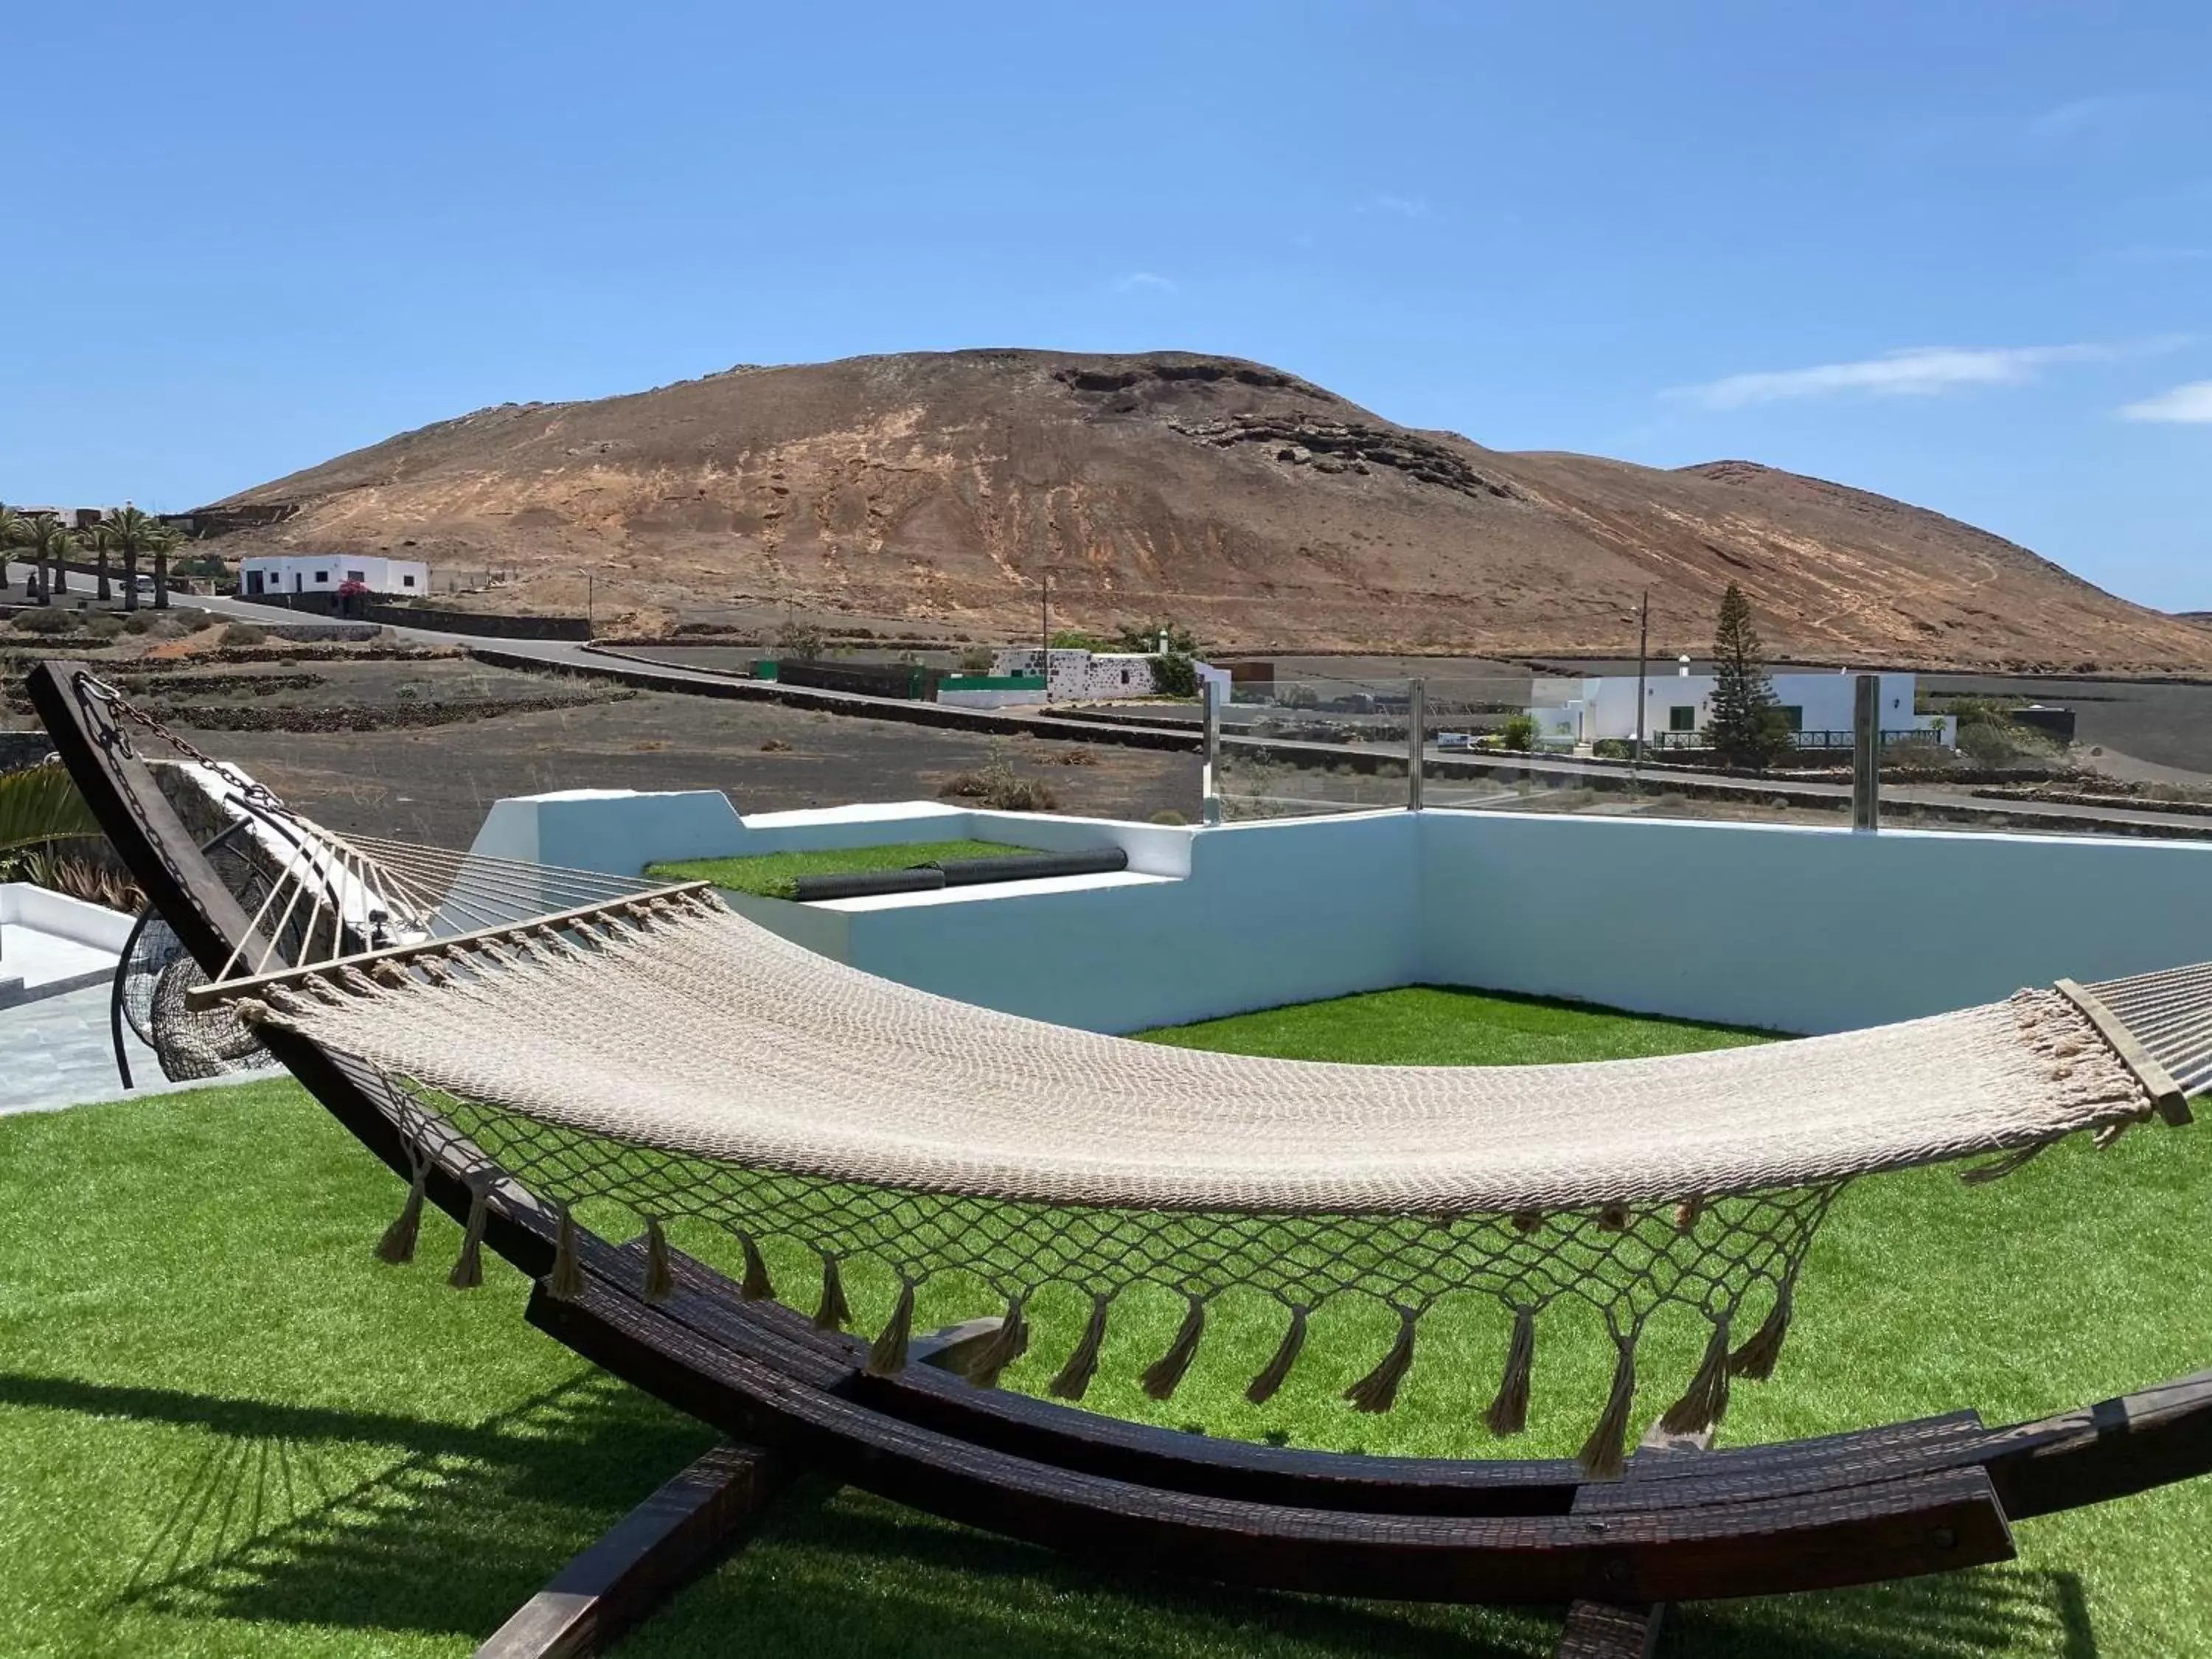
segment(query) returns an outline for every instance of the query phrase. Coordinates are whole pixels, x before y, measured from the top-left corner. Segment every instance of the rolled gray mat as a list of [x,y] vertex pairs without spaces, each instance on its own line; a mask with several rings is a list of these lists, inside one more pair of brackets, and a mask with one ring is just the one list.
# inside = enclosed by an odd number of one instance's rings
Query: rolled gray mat
[[1062,876],[1117,872],[1127,868],[1127,851],[1117,847],[1070,853],[1043,853],[942,860],[933,867],[942,872],[945,885],[954,886]]
[[804,875],[795,878],[793,897],[801,902],[884,895],[940,889],[948,884],[945,873],[935,867],[926,866],[909,869]]

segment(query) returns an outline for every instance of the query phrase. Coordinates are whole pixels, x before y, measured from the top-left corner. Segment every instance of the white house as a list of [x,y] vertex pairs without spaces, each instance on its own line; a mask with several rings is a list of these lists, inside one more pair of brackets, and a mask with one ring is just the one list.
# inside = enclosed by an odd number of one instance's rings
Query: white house
[[[1637,676],[1610,675],[1583,678],[1540,678],[1533,682],[1529,713],[1537,720],[1540,738],[1584,744],[1607,738],[1632,739],[1637,734]],[[1778,702],[1802,747],[1850,747],[1855,721],[1856,675],[1849,670],[1832,672],[1783,672],[1770,676]],[[1710,723],[1717,676],[1683,670],[1652,672],[1645,679],[1644,733],[1648,747],[1692,746]],[[1902,733],[1947,746],[1956,739],[1954,717],[1916,714],[1916,676],[1909,672],[1880,673],[1881,729],[1894,741]]]
[[347,582],[359,582],[371,592],[417,597],[428,594],[429,584],[428,567],[423,562],[368,556],[332,553],[292,556],[253,556],[240,561],[240,593],[246,598],[267,593],[335,593]]
[[[1154,694],[1152,657],[1148,653],[1092,652],[1078,648],[1009,647],[997,652],[991,672],[994,677],[1044,676],[1046,694],[1051,701],[1087,701],[1146,696]],[[1194,665],[1200,682],[1215,681],[1222,703],[1229,702],[1230,672],[1206,663]]]

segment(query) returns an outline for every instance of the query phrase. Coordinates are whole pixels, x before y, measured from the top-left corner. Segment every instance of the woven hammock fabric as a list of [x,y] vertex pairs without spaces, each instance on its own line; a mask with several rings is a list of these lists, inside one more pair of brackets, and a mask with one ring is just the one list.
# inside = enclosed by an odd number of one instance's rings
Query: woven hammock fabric
[[[1814,1234],[1844,1183],[1863,1174],[1991,1153],[1995,1175],[2077,1130],[2107,1137],[2154,1114],[2154,1095],[2074,1001],[2055,991],[1868,1031],[1662,1059],[1525,1067],[1389,1067],[1252,1059],[1087,1034],[955,1002],[862,973],[791,944],[699,891],[659,894],[423,945],[398,958],[325,965],[270,987],[213,988],[253,1024],[269,1021],[365,1060],[401,1082],[424,1114],[458,1131],[483,1158],[455,1285],[476,1284],[485,1194],[508,1179],[559,1208],[611,1200],[647,1223],[648,1299],[672,1283],[664,1224],[683,1218],[722,1227],[744,1244],[746,1296],[775,1295],[759,1243],[791,1239],[821,1257],[820,1325],[851,1322],[844,1267],[866,1258],[890,1269],[902,1288],[870,1355],[872,1370],[903,1365],[918,1285],[943,1270],[977,1274],[1006,1299],[1006,1315],[970,1373],[987,1384],[1030,1346],[1029,1307],[1047,1285],[1071,1285],[1091,1297],[1091,1318],[1048,1386],[1080,1400],[1099,1366],[1111,1305],[1141,1285],[1187,1298],[1176,1340],[1142,1375],[1152,1397],[1169,1398],[1197,1356],[1212,1299],[1239,1287],[1274,1297],[1289,1318],[1279,1348],[1245,1391],[1256,1404],[1279,1389],[1302,1350],[1310,1312],[1345,1293],[1382,1299],[1400,1316],[1396,1340],[1345,1396],[1360,1410],[1389,1410],[1413,1362],[1419,1319],[1453,1295],[1490,1297],[1512,1316],[1501,1380],[1482,1419],[1498,1435],[1525,1426],[1539,1315],[1565,1299],[1595,1310],[1619,1349],[1611,1390],[1579,1456],[1594,1479],[1620,1474],[1636,1393],[1638,1344],[1654,1314],[1673,1304],[1708,1322],[1705,1356],[1662,1423],[1689,1433],[1720,1422],[1733,1378],[1769,1376],[1791,1322],[1794,1290]],[[412,1254],[421,1176],[380,1250],[391,1261]],[[557,1296],[579,1271],[566,1243],[547,1282]],[[1764,1297],[1764,1320],[1741,1341],[1741,1313]]]
[[838,1181],[1060,1205],[1287,1213],[1507,1213],[1717,1197],[2016,1149],[2146,1117],[2149,1097],[2078,1012],[2057,994],[2025,992],[2005,1002],[1869,1030],[1698,1054],[1583,1064],[1498,1067],[1357,1066],[1246,1057],[1133,1042],[1011,1016],[901,986],[814,954],[702,896],[640,932],[617,930],[599,945],[473,955],[441,982],[407,976],[283,1004],[282,1018],[307,1035],[438,1090],[514,1109],[536,1120],[703,1158]]

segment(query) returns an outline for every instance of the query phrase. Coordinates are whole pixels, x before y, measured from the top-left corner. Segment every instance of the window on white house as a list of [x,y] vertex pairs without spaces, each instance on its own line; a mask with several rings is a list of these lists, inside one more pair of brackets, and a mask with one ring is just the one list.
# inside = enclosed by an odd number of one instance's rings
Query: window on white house
[[365,582],[365,572],[361,570],[349,570],[346,574],[346,580],[356,582]]
[[402,583],[404,586],[411,587],[415,586],[415,576],[410,573],[402,576]]
[[315,573],[314,579],[318,583],[328,583],[331,573],[325,570],[319,570]]
[[1781,706],[1778,711],[1787,729],[1793,732],[1802,732],[1803,728],[1803,710],[1802,706]]
[[1675,705],[1669,708],[1669,731],[1680,732],[1693,732],[1695,728],[1696,705]]

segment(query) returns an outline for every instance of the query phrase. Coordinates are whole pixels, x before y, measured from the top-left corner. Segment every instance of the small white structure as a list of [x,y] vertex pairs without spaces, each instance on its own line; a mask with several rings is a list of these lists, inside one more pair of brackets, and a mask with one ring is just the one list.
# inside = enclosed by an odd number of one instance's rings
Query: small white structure
[[337,593],[346,582],[359,582],[371,592],[418,597],[428,593],[428,567],[424,562],[369,556],[332,553],[292,556],[253,556],[240,561],[240,592],[244,597],[279,593]]
[[0,1008],[108,981],[136,923],[137,918],[27,883],[0,884]]
[[[1540,678],[1533,682],[1529,713],[1537,720],[1540,739],[1556,744],[1589,744],[1602,739],[1632,739],[1637,734],[1637,676],[1612,675],[1581,678]],[[1834,672],[1784,672],[1770,676],[1778,704],[1803,747],[1850,747],[1855,721],[1856,675],[1849,670]],[[1649,747],[1694,746],[1711,721],[1717,675],[1692,673],[1685,667],[1675,672],[1656,672],[1645,677],[1644,734]],[[1880,673],[1881,729],[1894,741],[1900,733],[1945,746],[1956,740],[1954,717],[1916,714],[1916,676],[1909,672]]]
[[[1052,701],[1093,701],[1147,696],[1155,692],[1152,654],[1133,653],[1097,653],[1078,648],[1009,647],[997,652],[991,672],[994,677],[1043,676],[1047,697]],[[1202,662],[1194,665],[1200,682],[1214,681],[1224,704],[1229,700],[1230,672]]]

